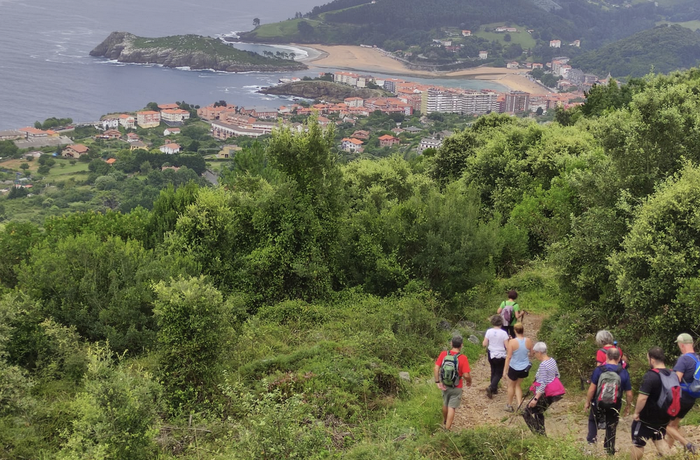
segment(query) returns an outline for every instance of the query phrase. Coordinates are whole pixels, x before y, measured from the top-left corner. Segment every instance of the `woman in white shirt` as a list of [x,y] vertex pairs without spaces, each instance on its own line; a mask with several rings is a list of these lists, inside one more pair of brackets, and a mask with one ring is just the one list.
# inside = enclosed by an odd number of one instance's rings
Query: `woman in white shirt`
[[497,394],[499,382],[503,376],[506,358],[506,345],[509,339],[508,333],[502,329],[503,321],[501,315],[493,315],[491,319],[492,328],[486,331],[482,345],[488,348],[488,359],[491,369],[491,379],[489,387],[486,390],[487,397],[491,399],[493,394]]

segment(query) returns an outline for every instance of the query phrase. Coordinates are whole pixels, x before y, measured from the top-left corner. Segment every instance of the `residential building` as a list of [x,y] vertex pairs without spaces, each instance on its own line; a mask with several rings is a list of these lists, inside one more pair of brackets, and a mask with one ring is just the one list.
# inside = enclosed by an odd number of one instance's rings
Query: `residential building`
[[462,36],[467,37],[471,36],[472,34],[470,30],[462,30]]
[[175,154],[180,152],[181,148],[180,144],[174,143],[167,143],[159,148],[160,151],[167,154]]
[[164,136],[167,136],[179,134],[181,133],[181,129],[177,127],[169,127],[164,130]]
[[100,128],[104,130],[113,129],[117,129],[120,124],[120,120],[118,115],[116,116],[107,116],[101,119],[100,124],[96,127]]
[[179,124],[190,118],[190,112],[182,109],[177,108],[175,109],[164,109],[160,111],[161,116],[161,120],[166,123],[173,124]]
[[530,94],[526,92],[520,91],[511,91],[510,93],[506,93],[505,98],[505,103],[504,112],[511,113],[516,113],[523,112],[529,110],[529,102]]
[[555,48],[561,48],[561,40],[555,39],[557,40],[551,40],[549,44],[550,47]]
[[119,139],[121,138],[121,134],[118,130],[112,129],[110,129],[96,136],[96,138],[110,140]]
[[506,66],[509,69],[518,69],[519,67],[519,63],[516,61],[510,61],[512,62],[508,62]]
[[362,140],[351,138],[344,138],[341,142],[341,149],[347,152],[355,152],[355,153],[364,151],[362,146],[363,144]]
[[116,158],[110,158],[106,160],[105,163],[109,164],[111,166],[117,161]]
[[82,144],[71,144],[65,148],[62,152],[62,156],[65,158],[75,158],[75,159],[79,158],[83,155],[87,154],[89,152],[89,148]]
[[211,133],[213,137],[224,140],[233,137],[244,136],[257,138],[264,134],[262,130],[246,128],[236,125],[218,121],[218,122],[211,122]]
[[123,114],[119,115],[119,121],[120,125],[126,129],[134,129],[135,127],[136,120],[134,116],[127,114]]
[[392,146],[400,144],[400,140],[397,138],[393,136],[387,134],[387,135],[380,136],[378,139],[379,141],[380,147],[392,147]]
[[344,99],[344,103],[349,107],[361,107],[365,104],[363,98],[357,97],[350,97]]
[[146,150],[148,149],[148,145],[143,142],[139,140],[132,142],[130,142],[130,150],[132,151],[141,149]]
[[579,47],[580,47],[580,40],[574,40],[570,45],[572,46]]
[[169,103],[165,104],[158,104],[158,109],[161,111],[166,110],[177,109],[180,107],[175,103]]
[[25,132],[21,132],[18,130],[8,130],[6,131],[0,131],[0,141],[5,140],[9,140],[26,139],[27,137],[27,133]]
[[152,111],[141,111],[137,113],[137,123],[139,127],[146,128],[151,128],[156,127],[160,125],[161,117],[160,112]]
[[363,130],[358,130],[353,133],[351,137],[354,138],[360,139],[367,140],[369,139],[370,135],[369,131]]
[[485,114],[497,110],[497,93],[490,91],[484,91],[478,92],[444,88],[432,88],[422,94],[422,98],[421,113],[428,114],[435,112],[467,114]]
[[224,145],[221,151],[216,154],[217,158],[222,159],[224,159],[233,158],[236,153],[237,152],[242,150],[242,148],[236,145],[230,144],[228,145]]
[[231,105],[223,106],[214,106],[212,103],[211,105],[197,109],[197,113],[200,118],[206,120],[215,120],[224,119],[227,114],[236,114],[236,107]]
[[127,142],[131,143],[140,141],[140,136],[135,133],[127,133]]
[[479,51],[479,59],[480,59],[484,60],[488,58],[488,52],[486,51]]
[[420,143],[417,149],[419,154],[425,150],[429,148],[439,149],[442,145],[442,140],[432,137],[426,138],[421,139]]

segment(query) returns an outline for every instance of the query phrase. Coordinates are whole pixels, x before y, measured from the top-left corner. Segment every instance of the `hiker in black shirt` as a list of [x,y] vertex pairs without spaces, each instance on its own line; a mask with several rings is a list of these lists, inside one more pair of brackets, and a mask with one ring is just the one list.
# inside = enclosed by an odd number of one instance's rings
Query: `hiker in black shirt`
[[670,376],[672,371],[666,368],[664,363],[665,357],[663,350],[658,347],[652,347],[648,352],[647,357],[651,368],[645,374],[640,388],[634,415],[634,420],[631,427],[633,445],[631,455],[632,460],[640,460],[643,456],[647,440],[652,440],[660,456],[667,455],[669,451],[668,446],[664,439],[666,432],[666,425],[670,422],[670,417],[666,411],[658,406],[657,402],[663,389],[660,375],[654,369]]

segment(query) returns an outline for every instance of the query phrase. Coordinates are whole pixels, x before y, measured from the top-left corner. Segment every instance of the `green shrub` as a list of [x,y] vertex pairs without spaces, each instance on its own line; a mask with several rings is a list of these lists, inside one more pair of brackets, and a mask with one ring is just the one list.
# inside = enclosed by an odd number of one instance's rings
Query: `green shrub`
[[157,335],[159,346],[159,371],[161,381],[165,388],[170,407],[175,413],[188,412],[207,400],[216,386],[216,378],[221,349],[223,344],[223,335],[226,328],[224,322],[223,299],[220,292],[201,278],[180,279],[168,283],[160,282],[153,287],[157,297],[154,310],[160,329]]
[[95,346],[89,350],[89,362],[84,391],[78,394],[74,402],[78,417],[73,423],[72,431],[57,458],[69,460],[97,460],[119,458],[138,460],[154,458],[158,448],[155,443],[157,413],[160,409],[159,402],[160,389],[150,376],[135,368],[122,364],[113,366],[111,352],[105,347]]

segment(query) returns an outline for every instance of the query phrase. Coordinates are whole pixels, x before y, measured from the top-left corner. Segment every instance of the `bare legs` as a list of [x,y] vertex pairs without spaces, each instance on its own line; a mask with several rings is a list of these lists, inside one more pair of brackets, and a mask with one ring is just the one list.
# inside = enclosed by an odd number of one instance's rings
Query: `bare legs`
[[516,401],[516,406],[520,404],[523,398],[523,394],[521,384],[524,379],[516,379],[518,380],[508,382],[507,397],[507,404],[513,407],[513,399],[515,395]]
[[451,427],[453,423],[455,415],[456,412],[454,408],[453,408],[445,406],[442,407],[443,417],[443,421],[445,429],[449,430]]

